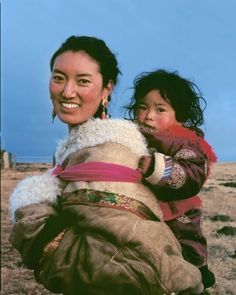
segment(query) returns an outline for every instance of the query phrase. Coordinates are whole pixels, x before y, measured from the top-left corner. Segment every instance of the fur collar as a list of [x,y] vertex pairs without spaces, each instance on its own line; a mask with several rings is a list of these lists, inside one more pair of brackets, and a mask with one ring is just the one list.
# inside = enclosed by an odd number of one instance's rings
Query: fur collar
[[118,143],[127,147],[133,152],[139,156],[141,156],[148,153],[147,146],[145,139],[139,131],[138,126],[134,123],[130,121],[121,119],[108,119],[104,120],[98,119],[90,119],[90,120],[72,129],[68,136],[64,140],[60,142],[55,155],[57,164],[61,164],[70,153],[74,152],[83,148],[92,147],[107,142],[111,142]]
[[[56,154],[56,160],[58,164],[62,164],[63,160],[71,153],[82,148],[91,147],[108,142],[118,143],[128,147],[133,152],[140,156],[148,153],[146,142],[142,134],[138,130],[138,126],[129,121],[118,119],[110,119],[104,120],[96,119],[92,119],[87,122],[74,128],[67,137],[66,139],[59,144]],[[18,208],[35,203],[45,202],[53,204],[57,202],[57,197],[61,192],[60,183],[58,178],[53,176],[50,170],[48,172],[41,175],[36,175],[25,179],[19,183],[13,192],[10,197],[9,211],[11,220],[15,222],[15,212]]]

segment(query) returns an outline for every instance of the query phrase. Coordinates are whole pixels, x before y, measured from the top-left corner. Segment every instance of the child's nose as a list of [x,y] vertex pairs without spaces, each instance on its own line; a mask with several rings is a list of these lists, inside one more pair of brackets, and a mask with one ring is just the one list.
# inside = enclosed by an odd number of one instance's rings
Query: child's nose
[[155,113],[153,110],[148,110],[146,114],[146,119],[151,120],[153,120]]

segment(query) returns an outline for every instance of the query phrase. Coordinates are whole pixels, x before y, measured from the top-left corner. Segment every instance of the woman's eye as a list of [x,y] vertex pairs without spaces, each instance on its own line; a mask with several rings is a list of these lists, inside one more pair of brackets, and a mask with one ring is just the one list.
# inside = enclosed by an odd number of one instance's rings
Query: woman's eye
[[79,79],[78,82],[79,84],[84,85],[89,83],[90,81],[86,79]]
[[64,80],[65,79],[61,76],[59,75],[55,75],[52,77],[55,82],[60,82]]
[[163,108],[157,108],[157,112],[165,112],[165,109]]

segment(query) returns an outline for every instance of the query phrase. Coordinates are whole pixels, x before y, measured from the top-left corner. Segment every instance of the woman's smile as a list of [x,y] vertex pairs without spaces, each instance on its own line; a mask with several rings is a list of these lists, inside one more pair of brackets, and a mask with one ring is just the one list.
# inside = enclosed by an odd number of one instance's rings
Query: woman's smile
[[69,103],[61,102],[61,104],[64,108],[69,109],[76,109],[81,107],[81,105],[76,103]]

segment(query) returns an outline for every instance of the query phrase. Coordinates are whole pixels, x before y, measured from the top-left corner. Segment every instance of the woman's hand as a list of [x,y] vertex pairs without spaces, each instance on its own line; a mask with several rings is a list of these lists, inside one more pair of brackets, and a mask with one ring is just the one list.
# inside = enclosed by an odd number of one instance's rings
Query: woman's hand
[[154,169],[151,169],[153,165],[152,165],[154,160],[152,156],[150,155],[145,155],[140,158],[138,166],[138,170],[145,176],[148,176],[145,174],[149,173],[147,174],[152,174],[153,171],[149,171],[150,169],[152,170]]

